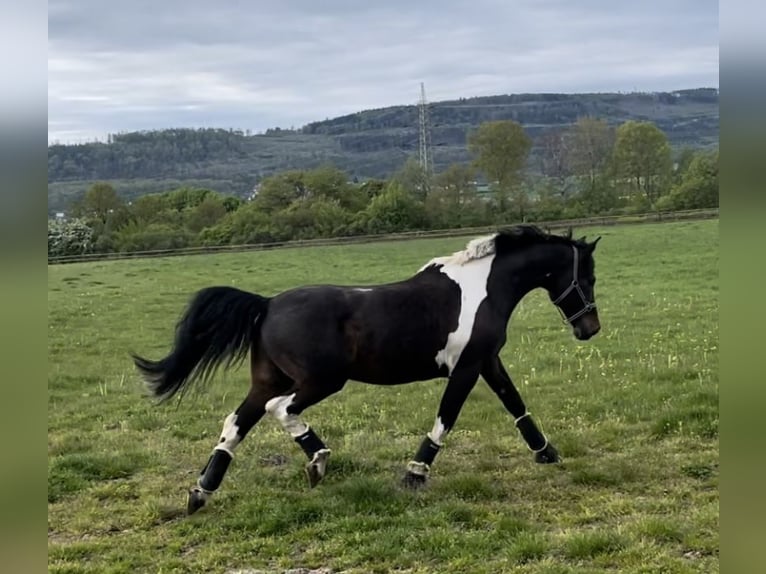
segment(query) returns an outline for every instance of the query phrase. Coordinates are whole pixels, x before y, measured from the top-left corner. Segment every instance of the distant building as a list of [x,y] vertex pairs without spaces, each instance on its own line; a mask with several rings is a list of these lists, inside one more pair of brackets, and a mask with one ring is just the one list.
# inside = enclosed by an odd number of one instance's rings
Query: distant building
[[478,198],[483,201],[490,201],[493,197],[493,191],[490,183],[484,182],[474,181],[473,184]]

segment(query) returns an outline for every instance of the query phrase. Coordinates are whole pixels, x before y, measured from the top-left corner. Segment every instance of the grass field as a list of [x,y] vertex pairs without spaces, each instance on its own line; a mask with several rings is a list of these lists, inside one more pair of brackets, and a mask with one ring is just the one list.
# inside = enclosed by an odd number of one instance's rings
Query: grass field
[[718,348],[718,220],[586,230],[603,234],[596,258],[602,334],[590,342],[577,342],[542,292],[532,292],[514,313],[502,358],[529,407],[564,458],[563,465],[535,465],[511,419],[482,380],[474,390],[433,469],[429,487],[417,493],[400,489],[399,478],[433,419],[445,382],[440,380],[390,388],[348,384],[343,391],[307,411],[305,417],[334,451],[324,483],[309,491],[302,473],[303,453],[274,421],[265,418],[239,447],[231,469],[211,505],[192,517],[182,516],[186,490],[195,480],[219,434],[223,419],[244,397],[248,384],[246,368],[219,376],[207,393],[160,407],[145,397],[128,355],[131,350],[157,358],[168,350],[175,322],[192,291],[213,284],[230,284],[267,295],[305,283],[375,283],[406,277],[429,258],[462,248],[466,238],[53,266],[48,267],[48,565],[52,572],[224,572],[327,568],[337,572],[517,572],[540,573],[641,572],[650,573],[717,572],[719,539]]

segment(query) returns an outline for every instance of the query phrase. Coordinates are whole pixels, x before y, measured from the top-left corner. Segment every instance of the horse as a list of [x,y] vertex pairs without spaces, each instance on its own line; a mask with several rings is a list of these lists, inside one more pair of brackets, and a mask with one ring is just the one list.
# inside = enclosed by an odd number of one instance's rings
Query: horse
[[600,324],[594,296],[596,240],[573,239],[571,231],[561,236],[527,224],[500,229],[496,233],[470,240],[462,251],[432,259],[410,277],[391,283],[362,286],[320,284],[299,286],[268,297],[228,286],[207,287],[195,292],[177,323],[172,351],[156,362],[131,353],[135,365],[151,394],[162,403],[180,391],[179,399],[193,382],[207,380],[220,368],[227,369],[241,363],[250,354],[250,389],[245,399],[225,419],[220,437],[195,483],[188,491],[186,512],[190,515],[202,508],[220,486],[238,445],[267,412],[288,432],[309,459],[304,469],[311,489],[325,477],[330,449],[300,415],[309,407],[342,390],[349,380],[372,385],[398,385],[444,377],[448,379],[432,429],[426,434],[401,479],[405,487],[423,487],[448,433],[454,428],[462,406],[481,375],[509,413],[537,463],[560,463],[559,452],[539,429],[499,358],[512,312],[524,296],[534,289],[543,288],[577,340],[586,341],[599,332]]

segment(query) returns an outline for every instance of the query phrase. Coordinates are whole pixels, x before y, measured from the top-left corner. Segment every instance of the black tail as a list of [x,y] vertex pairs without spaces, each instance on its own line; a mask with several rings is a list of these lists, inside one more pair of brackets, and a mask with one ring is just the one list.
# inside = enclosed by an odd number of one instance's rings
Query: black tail
[[170,398],[190,383],[200,379],[208,379],[223,363],[225,369],[243,360],[257,336],[268,305],[268,298],[230,287],[210,287],[200,291],[194,296],[176,327],[174,347],[169,355],[157,362],[133,355],[134,362],[153,394],[165,400]]

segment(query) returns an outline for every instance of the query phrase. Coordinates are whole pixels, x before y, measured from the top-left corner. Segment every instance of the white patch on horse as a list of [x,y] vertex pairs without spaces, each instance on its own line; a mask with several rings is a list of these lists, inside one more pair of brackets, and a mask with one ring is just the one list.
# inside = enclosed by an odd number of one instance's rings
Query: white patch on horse
[[214,450],[223,450],[233,457],[234,456],[233,452],[236,447],[242,440],[238,433],[239,428],[236,423],[237,419],[237,413],[232,412],[225,419],[222,432],[218,443],[214,448]]
[[[487,282],[494,257],[494,249],[490,250],[483,244],[474,245],[474,258],[452,256],[438,269],[457,284],[461,293],[460,309],[457,328],[453,332],[449,333],[445,347],[438,352],[435,358],[436,362],[440,367],[446,365],[450,374],[453,370],[470,339],[475,321],[476,314],[480,305],[487,295]],[[486,253],[477,259],[477,253]]]
[[355,288],[356,291],[363,292],[369,292],[373,290],[370,288]]
[[287,413],[287,407],[292,404],[295,394],[294,392],[292,395],[274,397],[267,402],[265,406],[265,410],[276,418],[283,428],[287,431],[294,437],[300,436],[308,430],[308,426],[299,419],[298,415]]
[[432,429],[428,434],[428,436],[433,442],[439,446],[442,446],[443,440],[446,435],[449,431],[443,424],[441,418],[437,417],[435,421],[434,425]]

